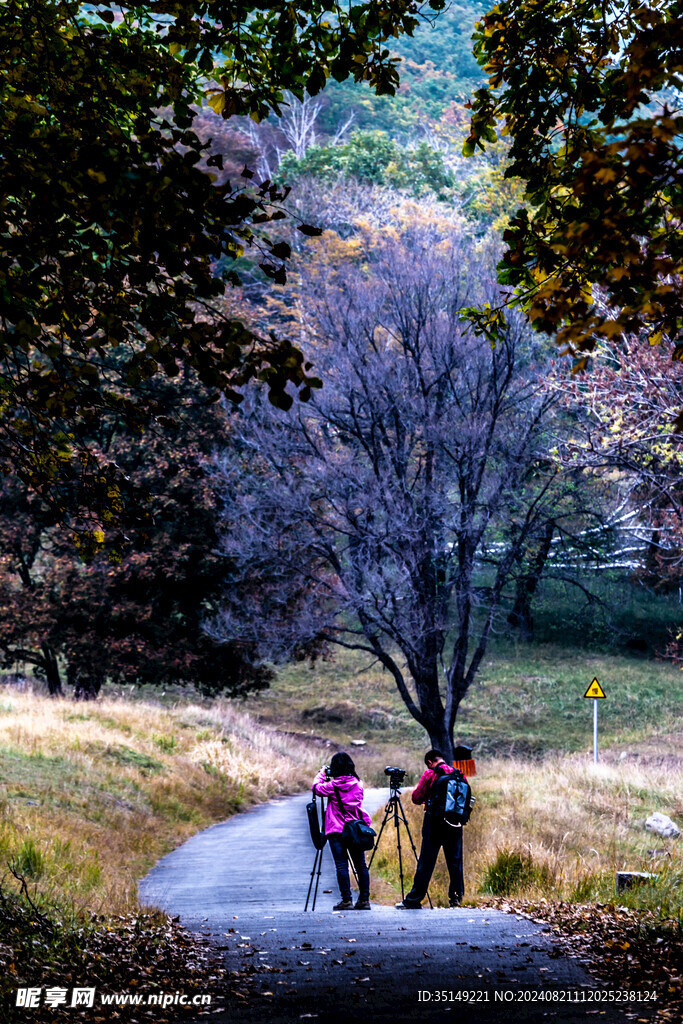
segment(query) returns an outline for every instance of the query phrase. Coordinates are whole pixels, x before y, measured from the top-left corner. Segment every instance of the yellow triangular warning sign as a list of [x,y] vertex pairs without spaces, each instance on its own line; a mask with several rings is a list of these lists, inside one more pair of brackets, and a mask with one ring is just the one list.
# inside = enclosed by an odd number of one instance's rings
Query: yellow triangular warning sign
[[584,698],[607,698],[597,678],[594,678],[592,682],[584,695]]

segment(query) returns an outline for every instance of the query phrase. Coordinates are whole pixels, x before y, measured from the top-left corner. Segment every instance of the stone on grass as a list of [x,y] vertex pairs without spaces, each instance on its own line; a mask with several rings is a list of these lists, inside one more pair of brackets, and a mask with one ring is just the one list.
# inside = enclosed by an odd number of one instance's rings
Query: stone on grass
[[654,832],[662,836],[677,838],[681,834],[680,830],[670,817],[660,812],[655,812],[646,819],[645,828],[649,831]]
[[624,871],[616,873],[616,885],[618,893],[633,886],[643,884],[657,877],[657,875],[649,872],[629,872]]

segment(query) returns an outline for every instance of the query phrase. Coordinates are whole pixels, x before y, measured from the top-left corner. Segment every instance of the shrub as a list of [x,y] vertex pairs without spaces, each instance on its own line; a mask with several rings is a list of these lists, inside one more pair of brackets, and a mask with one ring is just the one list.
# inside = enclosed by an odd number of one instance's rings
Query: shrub
[[572,890],[569,898],[571,902],[582,903],[589,902],[596,894],[600,890],[602,883],[601,877],[590,872],[585,872],[579,876]]
[[155,743],[163,753],[171,753],[176,749],[178,742],[174,735],[169,736],[161,734],[163,735],[155,735],[153,738]]
[[536,886],[547,888],[552,882],[551,873],[546,865],[536,865],[531,854],[503,849],[498,852],[494,862],[488,865],[485,871],[480,891],[500,896],[510,895],[524,889]]
[[24,841],[13,861],[12,866],[13,870],[19,874],[29,878],[37,878],[43,873],[44,867],[44,859],[42,854],[36,846],[32,838],[27,838]]

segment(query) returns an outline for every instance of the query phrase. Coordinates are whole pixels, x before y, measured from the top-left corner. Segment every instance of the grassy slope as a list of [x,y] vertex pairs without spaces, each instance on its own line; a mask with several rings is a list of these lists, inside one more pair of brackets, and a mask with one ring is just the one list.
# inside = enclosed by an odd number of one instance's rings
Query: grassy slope
[[136,882],[164,853],[198,830],[226,817],[255,800],[264,799],[276,793],[297,791],[306,784],[316,761],[303,744],[269,735],[246,715],[219,701],[212,708],[186,702],[170,708],[148,702],[105,699],[84,706],[5,688],[0,699],[0,858],[16,865],[46,897],[51,894],[61,904],[66,897],[76,911],[86,907],[96,912],[127,913],[136,907]]
[[[106,992],[182,989],[185,994],[210,991],[219,999],[228,996],[234,983],[217,953],[151,908],[138,908],[136,882],[158,858],[196,831],[226,817],[250,803],[280,793],[298,791],[306,785],[320,759],[305,744],[265,731],[243,712],[219,701],[210,706],[183,698],[164,707],[157,700],[105,698],[91,704],[54,700],[5,686],[0,695],[0,1019],[25,1020],[27,1011],[14,1007],[18,985],[69,987],[87,982]],[[121,1019],[165,1024],[176,1011],[154,1008],[125,1011]],[[70,1018],[70,1009],[59,1009],[49,1019]]]
[[[651,747],[658,735],[667,736],[679,727],[683,714],[683,685],[680,671],[663,662],[570,650],[551,645],[531,647],[500,646],[490,655],[459,712],[457,728],[460,739],[473,745],[481,765],[492,755],[522,754],[537,757],[549,752],[576,753],[592,749],[592,702],[582,697],[594,676],[598,677],[608,697],[600,706],[600,745],[636,753],[644,743]],[[425,744],[425,733],[408,715],[388,673],[367,657],[341,651],[330,661],[284,667],[270,690],[249,700],[246,707],[265,723],[304,735],[326,737],[343,746],[362,739],[367,746],[357,748],[356,757],[366,779],[380,782],[382,763],[399,764],[419,771],[419,755]]]

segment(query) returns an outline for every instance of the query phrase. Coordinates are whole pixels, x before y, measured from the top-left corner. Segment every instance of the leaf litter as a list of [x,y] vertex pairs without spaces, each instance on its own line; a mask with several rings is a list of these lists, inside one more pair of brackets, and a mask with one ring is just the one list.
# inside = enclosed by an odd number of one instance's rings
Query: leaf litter
[[[675,919],[667,921],[656,920],[651,912],[634,910],[614,903],[579,904],[562,901],[537,900],[502,897],[491,899],[490,904],[503,912],[514,913],[529,920],[550,925],[553,937],[563,953],[581,960],[590,971],[622,990],[657,992],[656,1020],[662,1024],[683,1020],[683,922]],[[642,1010],[644,1004],[633,1003],[633,1020],[642,1019],[634,1009]]]

